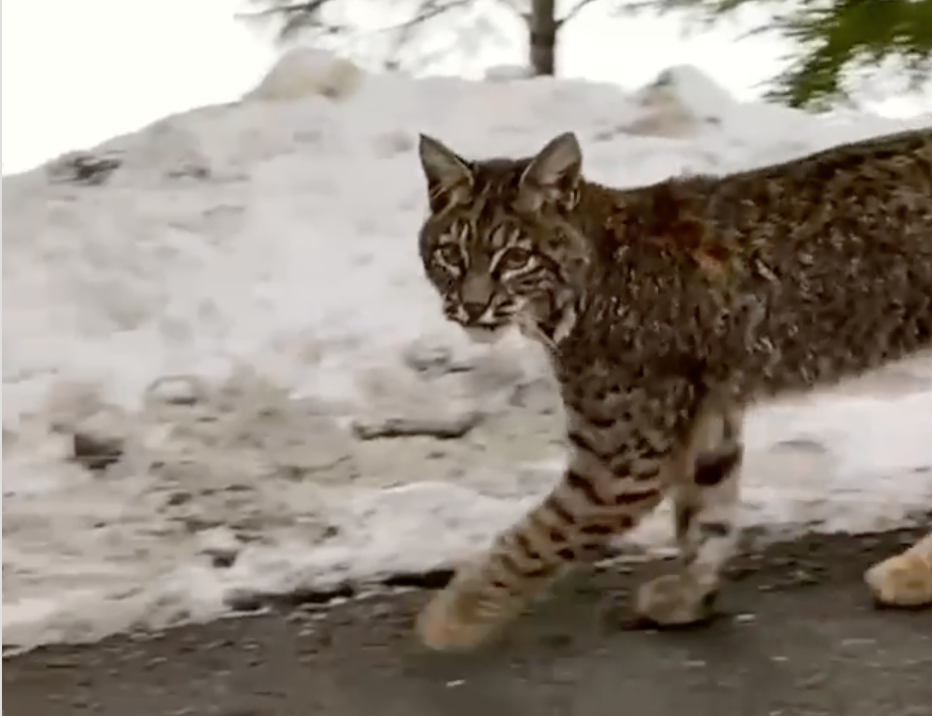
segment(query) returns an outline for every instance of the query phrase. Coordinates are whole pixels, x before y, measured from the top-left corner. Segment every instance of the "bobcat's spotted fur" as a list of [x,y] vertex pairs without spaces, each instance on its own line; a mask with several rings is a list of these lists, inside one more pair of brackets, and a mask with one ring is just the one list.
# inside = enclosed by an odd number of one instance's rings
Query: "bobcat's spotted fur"
[[[418,617],[418,632],[426,644],[439,649],[475,646],[492,635],[564,568],[598,555],[607,538],[632,528],[667,495],[672,497],[683,566],[677,572],[645,584],[635,604],[644,616],[660,625],[691,623],[706,617],[735,541],[742,443],[742,411],[752,402],[776,394],[832,383],[932,347],[932,128],[841,146],[783,164],[728,176],[676,178],[633,190],[611,189],[581,176],[582,154],[574,134],[557,136],[533,158],[468,161],[430,137],[421,136],[420,157],[428,185],[430,212],[420,233],[420,250],[427,276],[442,297],[445,314],[478,338],[492,338],[512,324],[547,345],[567,414],[569,458],[563,479],[546,499],[497,537],[488,553],[462,569]],[[932,533],[911,549],[871,568],[866,579],[879,601],[899,605],[932,604]]]

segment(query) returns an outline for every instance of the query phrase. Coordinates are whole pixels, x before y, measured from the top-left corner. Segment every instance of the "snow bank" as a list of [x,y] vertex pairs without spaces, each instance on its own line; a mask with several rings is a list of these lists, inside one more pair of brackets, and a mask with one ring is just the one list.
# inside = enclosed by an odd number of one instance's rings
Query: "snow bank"
[[[629,94],[613,86],[517,77],[487,82],[368,75],[306,55],[291,55],[244,102],[185,113],[24,175],[4,179],[3,343],[4,642],[26,647],[50,641],[85,641],[134,627],[156,628],[222,613],[233,595],[329,585],[449,564],[485,542],[551,486],[561,466],[560,415],[538,351],[515,337],[495,347],[474,346],[442,319],[435,297],[422,278],[414,242],[425,200],[414,148],[418,131],[436,134],[467,155],[532,152],[558,131],[575,130],[586,148],[588,173],[596,180],[629,187],[686,171],[720,172],[770,162],[902,126],[876,117],[818,119],[782,108],[739,104],[691,68],[676,68],[652,88]],[[932,495],[932,447],[920,428],[932,417],[932,366],[916,360],[827,397],[762,409],[751,415],[746,517],[750,523],[856,531],[896,523]],[[642,544],[662,549],[670,536],[662,514],[636,535]]]
[[248,101],[293,101],[318,96],[326,97],[333,100],[344,99],[357,90],[364,77],[363,71],[351,61],[313,48],[298,47],[287,52],[269,71],[256,87],[244,97]]

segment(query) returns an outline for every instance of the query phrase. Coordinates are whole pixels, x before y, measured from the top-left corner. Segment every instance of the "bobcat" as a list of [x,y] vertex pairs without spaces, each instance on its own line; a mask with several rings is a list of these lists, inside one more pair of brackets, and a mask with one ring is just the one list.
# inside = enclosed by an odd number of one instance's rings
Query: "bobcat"
[[[496,538],[487,553],[465,565],[419,615],[416,629],[424,643],[435,649],[469,649],[494,636],[564,569],[598,557],[610,537],[632,528],[669,494],[682,563],[676,572],[643,584],[634,604],[640,615],[659,626],[692,624],[710,616],[723,568],[735,545],[744,409],[757,400],[837,382],[932,347],[932,127],[845,145],[782,164],[721,177],[672,178],[647,187],[619,191],[584,179],[580,146],[572,132],[556,136],[533,158],[468,161],[429,136],[420,136],[419,155],[427,183],[430,212],[418,236],[425,275],[440,294],[445,315],[479,340],[494,340],[511,325],[546,345],[565,407],[569,458],[562,480],[544,500]],[[865,578],[877,601],[894,606],[932,605],[932,532],[913,547],[870,568]]]

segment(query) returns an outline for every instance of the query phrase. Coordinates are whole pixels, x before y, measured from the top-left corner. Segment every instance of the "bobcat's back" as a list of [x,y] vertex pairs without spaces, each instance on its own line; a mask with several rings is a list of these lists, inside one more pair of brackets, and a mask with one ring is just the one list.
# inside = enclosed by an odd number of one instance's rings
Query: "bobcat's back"
[[596,250],[588,308],[581,316],[565,356],[572,363],[590,360],[601,350],[626,363],[652,363],[658,371],[683,369],[683,361],[693,363],[695,370],[727,381],[749,396],[834,382],[932,346],[932,128],[839,147],[784,164],[719,178],[701,177],[678,179],[622,193],[589,184],[587,200],[600,229],[591,232]]

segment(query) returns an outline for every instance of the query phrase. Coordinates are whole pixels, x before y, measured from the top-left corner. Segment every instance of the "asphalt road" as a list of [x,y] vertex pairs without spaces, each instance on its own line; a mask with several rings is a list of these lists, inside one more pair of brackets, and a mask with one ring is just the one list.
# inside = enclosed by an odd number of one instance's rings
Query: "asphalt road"
[[261,615],[180,628],[157,635],[120,636],[91,646],[46,648],[5,660],[3,670],[5,716],[371,716],[615,716],[628,713],[644,716],[927,716],[932,715],[932,610],[907,612],[874,609],[861,580],[862,570],[874,560],[898,550],[918,533],[901,531],[863,537],[810,537],[752,553],[736,562],[732,585],[722,599],[723,616],[707,627],[674,633],[634,629],[626,599],[636,580],[664,565],[608,570],[578,576],[563,583],[533,615],[522,620],[501,643],[468,655],[433,654],[417,644],[411,635],[411,618],[427,596],[423,590],[377,595],[327,607],[292,606]]

